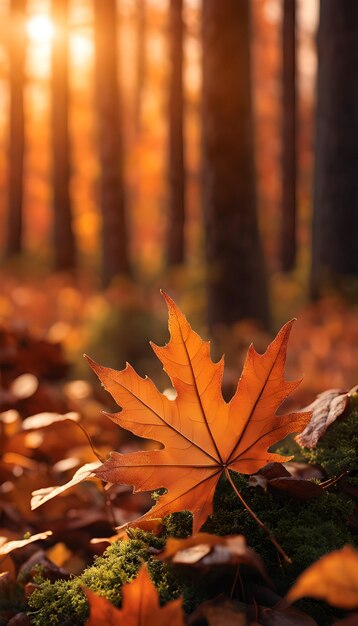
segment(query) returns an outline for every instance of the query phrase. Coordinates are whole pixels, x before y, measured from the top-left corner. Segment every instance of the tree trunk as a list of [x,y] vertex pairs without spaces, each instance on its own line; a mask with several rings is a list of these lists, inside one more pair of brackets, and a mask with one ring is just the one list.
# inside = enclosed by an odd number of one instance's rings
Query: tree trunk
[[53,226],[54,258],[55,269],[59,271],[75,269],[76,261],[76,248],[74,235],[72,227],[72,207],[70,195],[70,179],[71,175],[70,162],[70,144],[68,124],[69,94],[68,59],[68,13],[69,7],[68,0],[52,0],[52,16],[55,26],[55,34],[52,52],[52,157],[53,179],[53,200],[54,222]]
[[250,65],[249,0],[203,0],[203,132],[204,204],[208,274],[209,321],[211,328],[217,324],[232,324],[240,319],[253,318],[267,327],[269,322],[268,302],[263,257],[258,227],[255,187],[256,183],[254,157]]
[[182,263],[184,259],[184,235],[185,213],[185,182],[183,128],[183,33],[184,29],[182,13],[183,5],[183,0],[170,0],[169,21],[170,56],[171,68],[169,91],[169,199],[168,246],[167,257],[169,265],[176,265]]
[[96,83],[96,94],[98,114],[98,131],[101,174],[100,179],[100,201],[102,217],[102,280],[103,286],[108,286],[114,277],[120,274],[129,274],[130,269],[128,254],[128,237],[125,210],[125,194],[123,176],[123,137],[117,74],[117,13],[115,0],[94,0],[95,12]]
[[22,217],[23,205],[23,174],[24,152],[24,108],[23,104],[24,72],[26,45],[25,19],[26,7],[26,0],[11,0],[10,7],[10,16],[11,30],[9,39],[10,79],[10,105],[9,138],[8,202],[7,223],[6,256],[13,256],[22,252],[22,241],[23,221]]
[[295,267],[296,253],[296,146],[296,42],[295,32],[296,10],[296,0],[283,0],[282,59],[283,106],[282,113],[283,135],[282,158],[282,205],[280,243],[281,268],[285,272],[291,271]]
[[318,84],[316,126],[316,157],[314,183],[314,200],[312,246],[311,295],[315,298],[322,294],[327,287],[334,287],[339,290],[344,290],[346,283],[344,279],[358,277],[358,69],[358,3],[354,0],[346,0],[338,2],[334,0],[320,0],[320,20],[318,36]]
[[146,32],[147,28],[146,21],[146,4],[145,0],[137,0],[137,10],[136,23],[137,27],[136,32],[136,84],[134,108],[134,116],[136,132],[139,134],[141,130],[142,120],[142,110],[143,96],[146,77]]

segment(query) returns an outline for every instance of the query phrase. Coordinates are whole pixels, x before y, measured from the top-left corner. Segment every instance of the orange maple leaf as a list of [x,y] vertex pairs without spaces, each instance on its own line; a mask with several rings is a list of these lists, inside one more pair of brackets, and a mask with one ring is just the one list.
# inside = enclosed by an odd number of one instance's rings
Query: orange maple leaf
[[130,583],[124,585],[122,589],[122,608],[118,609],[114,606],[106,599],[93,593],[87,589],[84,590],[90,605],[90,616],[86,623],[86,626],[138,626],[146,624],[148,626],[184,626],[184,614],[181,605],[181,600],[179,599],[168,602],[165,606],[160,607],[158,593],[150,578],[146,568],[143,565],[136,578]]
[[253,474],[269,462],[289,460],[280,455],[267,452],[270,447],[290,433],[301,432],[311,418],[311,413],[293,413],[277,416],[276,411],[285,398],[297,387],[300,381],[284,381],[284,368],[287,344],[293,320],[285,325],[263,355],[259,355],[251,344],[236,392],[229,403],[224,401],[221,390],[223,359],[214,364],[210,357],[210,343],[204,341],[194,332],[186,319],[171,299],[163,293],[168,306],[170,342],[162,348],[151,344],[155,353],[162,363],[177,393],[176,400],[170,400],[158,390],[150,379],[140,377],[128,363],[122,372],[99,365],[88,359],[91,366],[107,390],[122,409],[120,413],[108,415],[114,422],[138,436],[154,440],[163,444],[163,449],[120,454],[114,451],[108,460],[94,470],[94,475],[108,482],[134,485],[135,492],[164,488],[168,490],[142,519],[162,517],[172,512],[188,509],[193,513],[193,532],[197,532],[212,511],[214,493],[220,477],[224,472],[236,491],[229,470],[244,474]]
[[358,608],[358,551],[349,545],[345,545],[342,549],[331,552],[325,555],[315,562],[302,573],[285,597],[286,601],[291,603],[301,598],[306,596],[324,600],[330,604],[345,609],[353,609]]

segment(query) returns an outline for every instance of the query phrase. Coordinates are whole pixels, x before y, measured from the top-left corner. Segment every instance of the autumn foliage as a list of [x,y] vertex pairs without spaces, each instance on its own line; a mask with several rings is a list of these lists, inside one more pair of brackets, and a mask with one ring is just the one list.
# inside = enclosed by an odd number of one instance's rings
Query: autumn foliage
[[[313,596],[345,610],[357,609],[358,585],[356,580],[357,552],[349,546],[326,555],[302,573],[284,598],[274,591],[267,559],[250,547],[253,537],[248,533],[222,536],[199,530],[215,511],[214,497],[223,481],[244,511],[253,519],[259,533],[268,535],[272,554],[289,569],[293,561],[282,547],[271,524],[246,499],[250,490],[256,503],[272,503],[272,516],[277,502],[289,509],[292,502],[306,502],[325,499],[327,492],[340,490],[351,497],[355,490],[347,480],[350,470],[328,478],[321,466],[290,462],[290,451],[272,452],[272,447],[294,433],[300,445],[306,432],[305,450],[312,454],[334,424],[343,425],[357,390],[326,392],[304,411],[279,412],[279,407],[297,387],[300,381],[286,381],[284,375],[287,346],[293,321],[286,323],[262,355],[250,347],[233,399],[225,401],[222,394],[223,358],[215,364],[210,358],[210,345],[196,334],[171,298],[163,293],[169,312],[170,341],[164,347],[152,346],[173,386],[162,394],[150,379],[140,377],[129,363],[121,372],[86,359],[121,410],[111,414],[105,402],[89,399],[89,387],[82,383],[78,388],[77,405],[73,405],[75,385],[66,386],[67,395],[38,394],[46,368],[34,348],[30,360],[20,351],[9,379],[2,420],[2,438],[5,448],[0,468],[5,478],[10,479],[11,469],[21,462],[23,470],[17,484],[25,491],[34,486],[32,512],[26,510],[29,501],[19,496],[16,505],[30,521],[32,533],[25,537],[4,527],[0,541],[2,563],[1,588],[10,598],[17,597],[17,608],[6,609],[6,615],[21,614],[25,625],[31,622],[24,612],[28,598],[32,607],[38,607],[38,600],[48,587],[38,583],[36,568],[40,562],[44,579],[63,582],[70,578],[65,568],[81,570],[85,564],[76,562],[76,536],[82,555],[90,544],[90,557],[106,545],[127,544],[124,555],[141,546],[141,557],[134,556],[134,566],[107,596],[105,586],[93,587],[96,576],[89,572],[76,582],[78,603],[83,607],[83,592],[88,602],[87,624],[184,624],[219,623],[224,626],[234,619],[245,626],[321,624],[290,604],[303,596]],[[191,580],[217,580],[230,574],[232,590],[243,588],[245,609],[226,596],[200,603],[188,619],[186,614],[188,598],[170,600],[170,594],[158,596],[158,574],[179,569]],[[168,531],[172,514],[185,510],[193,516],[192,534]],[[122,435],[127,431],[149,441],[138,452]],[[67,413],[41,413],[49,400],[62,403]],[[16,513],[10,496],[4,501],[4,524]],[[158,490],[154,507],[143,492]],[[45,624],[38,615],[42,611],[36,608],[34,624]],[[41,409],[38,415],[28,415],[33,405]],[[23,411],[21,426],[17,414],[12,405]],[[36,375],[25,374],[27,361]],[[260,580],[260,593],[252,584],[252,580]],[[116,440],[121,451],[109,451]],[[111,420],[99,416],[101,407]],[[64,448],[69,445],[70,437],[72,445],[64,458]],[[29,444],[39,434],[41,443]],[[44,458],[48,459],[48,470],[44,473]],[[37,550],[38,542],[50,548]],[[40,353],[48,354],[45,341]],[[58,351],[54,362],[63,362]],[[134,486],[133,497],[126,486]],[[43,517],[37,508],[44,504]],[[111,430],[98,426],[103,421]],[[114,596],[119,608],[110,603]],[[108,483],[104,492],[100,481]],[[54,487],[50,478],[59,480]],[[106,555],[101,563],[105,571]],[[143,559],[148,561],[137,570]]]
[[[287,461],[286,457],[268,452],[268,448],[291,432],[300,432],[308,423],[312,413],[291,413],[287,415],[277,415],[276,411],[283,401],[298,385],[300,381],[286,382],[283,375],[287,343],[293,321],[286,324],[263,355],[258,355],[251,345],[235,395],[228,404],[223,400],[221,390],[223,359],[215,365],[210,358],[209,343],[202,341],[170,298],[164,295],[169,311],[170,342],[164,347],[151,346],[170,378],[177,395],[172,401],[158,391],[150,379],[140,377],[129,364],[120,372],[89,362],[104,386],[123,410],[110,417],[115,423],[139,436],[163,443],[163,449],[123,454],[113,452],[110,459],[94,470],[93,475],[108,482],[133,485],[137,492],[164,488],[168,491],[144,517],[163,517],[167,514],[186,509],[193,513],[193,533],[199,529],[212,511],[212,500],[219,478],[223,473],[230,479],[230,470],[244,474],[252,474],[268,463]],[[84,468],[83,478],[89,477],[91,468]],[[38,507],[42,502],[41,497],[33,503]]]

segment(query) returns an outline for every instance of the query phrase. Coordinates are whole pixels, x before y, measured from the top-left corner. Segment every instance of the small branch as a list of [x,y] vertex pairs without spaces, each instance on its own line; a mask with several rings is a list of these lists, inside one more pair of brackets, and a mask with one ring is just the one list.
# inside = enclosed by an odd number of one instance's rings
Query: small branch
[[283,558],[286,563],[292,563],[292,561],[285,552],[266,525],[261,521],[250,507],[246,502],[236,487],[230,475],[228,468],[225,468],[225,472],[226,476],[232,487],[234,491],[240,500],[244,507],[251,516],[260,527],[267,535],[271,542],[275,547],[278,552]]
[[331,478],[325,481],[320,483],[320,485],[322,488],[323,489],[327,489],[337,483],[338,481],[349,473],[349,470],[346,470],[338,476],[336,477]]

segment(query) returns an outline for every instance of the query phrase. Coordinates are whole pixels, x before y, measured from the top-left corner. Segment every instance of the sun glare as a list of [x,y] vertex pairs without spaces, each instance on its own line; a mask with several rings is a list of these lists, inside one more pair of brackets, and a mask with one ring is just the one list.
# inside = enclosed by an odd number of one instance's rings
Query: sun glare
[[54,27],[53,23],[50,18],[46,15],[35,15],[28,20],[27,25],[27,32],[29,37],[33,42],[38,43],[47,43],[51,42],[54,36]]
[[75,64],[80,65],[87,63],[90,59],[93,52],[92,43],[90,39],[84,35],[78,34],[73,34],[70,38],[70,51],[72,59]]

